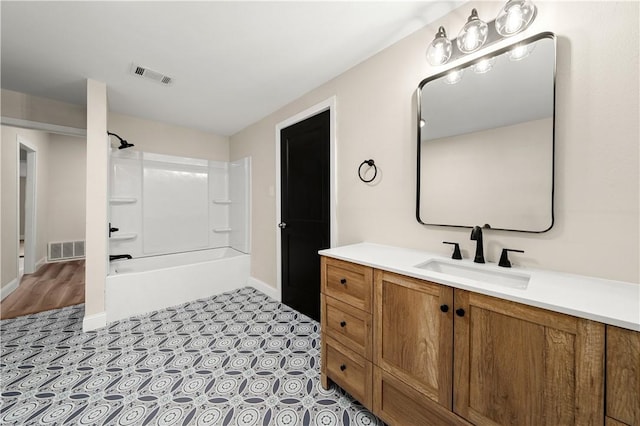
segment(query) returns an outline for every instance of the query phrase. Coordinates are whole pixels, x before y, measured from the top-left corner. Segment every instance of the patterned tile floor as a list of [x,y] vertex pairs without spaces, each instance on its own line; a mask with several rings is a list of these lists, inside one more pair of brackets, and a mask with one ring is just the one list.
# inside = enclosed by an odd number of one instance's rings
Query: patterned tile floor
[[323,390],[319,382],[320,340],[318,323],[250,287],[117,322],[96,332],[82,333],[84,306],[80,305],[7,320],[0,321],[1,352],[0,423],[10,425],[250,425],[384,425],[381,421],[339,389]]

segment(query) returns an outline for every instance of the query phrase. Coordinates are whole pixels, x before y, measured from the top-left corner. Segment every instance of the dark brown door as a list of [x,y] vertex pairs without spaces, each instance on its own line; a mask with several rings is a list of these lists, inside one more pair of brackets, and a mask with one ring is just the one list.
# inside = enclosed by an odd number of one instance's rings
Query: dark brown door
[[330,243],[329,199],[330,189],[329,168],[330,164],[329,135],[330,111],[326,111],[281,130],[281,222],[282,274],[282,302],[316,320],[320,320],[320,260],[318,250],[328,248]]

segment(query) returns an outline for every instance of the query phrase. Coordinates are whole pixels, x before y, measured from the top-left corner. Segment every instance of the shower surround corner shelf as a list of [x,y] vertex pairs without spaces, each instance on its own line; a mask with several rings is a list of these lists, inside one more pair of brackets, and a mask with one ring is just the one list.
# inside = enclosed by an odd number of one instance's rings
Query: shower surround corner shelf
[[137,238],[137,233],[124,233],[126,234],[112,235],[110,238],[110,240],[118,241],[121,240],[129,240]]
[[231,204],[232,202],[231,200],[223,199],[214,199],[213,202],[215,204]]
[[228,233],[232,231],[232,229],[230,228],[217,228],[213,229],[213,232],[218,233]]
[[138,202],[136,197],[111,197],[110,199],[110,203],[113,204],[129,204]]

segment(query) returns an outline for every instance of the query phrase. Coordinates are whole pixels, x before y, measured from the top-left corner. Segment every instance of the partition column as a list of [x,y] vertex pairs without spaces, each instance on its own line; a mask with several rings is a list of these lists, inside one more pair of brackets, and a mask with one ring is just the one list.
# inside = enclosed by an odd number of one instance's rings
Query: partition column
[[108,165],[109,147],[107,139],[107,97],[106,84],[88,79],[87,84],[87,146],[86,209],[86,229],[85,316],[83,323],[83,330],[87,331],[106,326],[105,299],[105,285],[108,263],[108,238],[107,234],[108,218]]

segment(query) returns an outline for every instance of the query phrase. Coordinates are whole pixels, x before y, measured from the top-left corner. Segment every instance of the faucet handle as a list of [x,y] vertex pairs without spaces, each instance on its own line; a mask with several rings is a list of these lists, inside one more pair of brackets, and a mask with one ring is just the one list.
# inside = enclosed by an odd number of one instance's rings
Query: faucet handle
[[454,245],[454,250],[452,255],[452,259],[461,260],[462,258],[462,256],[460,250],[459,244],[460,243],[443,241],[443,244],[447,244]]
[[508,252],[513,252],[524,253],[524,251],[522,250],[504,248],[502,251],[501,256],[499,262],[499,266],[508,268],[511,267],[511,263],[509,260],[508,256]]

